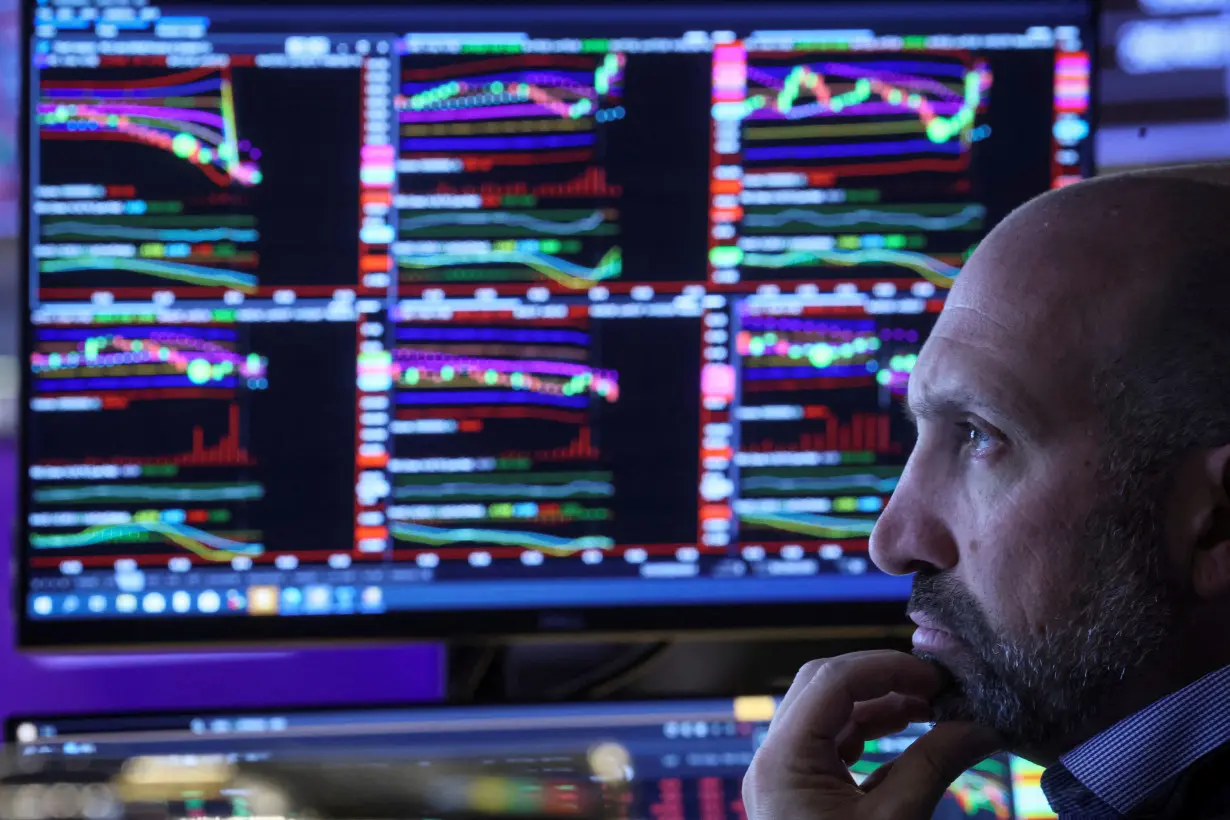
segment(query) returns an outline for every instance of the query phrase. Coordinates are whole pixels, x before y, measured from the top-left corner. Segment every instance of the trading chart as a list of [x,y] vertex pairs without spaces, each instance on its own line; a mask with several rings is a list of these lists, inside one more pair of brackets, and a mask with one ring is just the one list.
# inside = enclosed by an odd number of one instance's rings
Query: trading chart
[[[502,322],[491,316],[472,324],[464,314],[447,322],[398,324],[392,367],[398,385],[391,431],[396,438],[390,529],[394,539],[405,544],[446,548],[471,544],[493,545],[487,554],[536,555],[575,555],[587,550],[609,550],[615,543],[607,531],[613,512],[607,504],[614,493],[612,476],[594,439],[595,404],[619,402],[619,373],[592,366],[590,320],[584,313],[552,322]],[[446,469],[423,477],[420,471]]]
[[[388,7],[386,17],[327,3],[270,28],[246,2],[218,4],[207,18],[176,0],[158,5],[47,0],[31,31],[29,258],[23,533],[27,619],[48,626],[131,616],[317,615],[494,611],[547,614],[638,608],[902,600],[909,586],[870,564],[867,542],[902,473],[915,439],[900,407],[930,329],[970,253],[1015,206],[1089,172],[1089,60],[1080,26],[1028,14],[989,21],[897,22],[883,31],[802,27],[796,20],[721,22],[722,10],[679,9],[598,24],[579,7],[524,21],[418,20],[415,9]],[[967,816],[998,816],[999,771],[961,786]],[[708,784],[703,799],[728,807],[735,796]]]
[[717,108],[732,127],[723,143],[742,154],[741,213],[730,222],[738,242],[712,249],[713,281],[833,279],[908,287],[918,281],[946,290],[985,228],[987,211],[971,179],[971,154],[991,130],[981,118],[988,110],[994,79],[986,62],[967,54],[861,54],[813,52],[802,47],[784,52],[756,52],[727,46],[719,56],[742,81],[723,92]]
[[[290,121],[257,113],[272,95],[290,105],[307,102],[309,94],[348,101],[338,103],[357,112],[358,70],[312,69],[300,72],[244,67],[242,59],[227,66],[172,70],[112,62],[91,70],[56,68],[43,73],[37,110],[41,183],[38,190],[39,242],[35,249],[41,297],[57,301],[88,299],[101,292],[122,299],[235,295],[231,303],[283,289],[306,296],[329,296],[336,287],[356,285],[358,169],[319,167],[303,174],[306,147]],[[354,130],[332,122],[323,127],[323,140],[354,153],[360,143]]]
[[[117,184],[64,192],[66,200],[46,207],[39,273],[58,287],[105,288],[180,283],[253,292],[259,281],[255,274],[259,259],[255,248],[259,235],[253,214],[243,212],[248,198],[239,192],[223,205],[207,195],[190,204],[180,200],[145,200],[132,185]],[[85,78],[43,81],[39,115],[40,137],[53,148],[66,141],[88,157],[93,142],[121,142],[168,155],[184,167],[184,176],[199,174],[203,189],[244,189],[261,183],[260,150],[240,139],[235,118],[233,88],[229,71],[197,69],[190,71],[121,80]]]
[[741,540],[797,538],[836,544],[847,549],[864,549],[876,516],[895,487],[909,451],[913,431],[898,411],[913,364],[934,314],[869,316],[860,310],[815,307],[785,316],[750,299],[737,305],[732,330],[740,396],[735,415],[739,439],[735,467],[741,492],[734,504]]
[[36,565],[68,561],[77,566],[148,565],[151,561],[183,569],[198,561],[219,562],[259,555],[263,550],[261,531],[250,526],[250,506],[265,496],[244,419],[248,394],[266,388],[267,359],[247,347],[237,330],[210,326],[182,327],[38,328],[32,366],[39,379],[32,405],[44,414],[50,440],[38,467],[30,471],[33,482],[30,544]]
[[620,187],[608,184],[602,162],[608,138],[604,124],[626,116],[621,102],[624,54],[610,53],[603,56],[541,55],[451,61],[434,68],[404,68],[398,117],[402,130],[399,172],[412,176],[402,190],[416,191],[415,181],[448,172],[455,182],[404,195],[405,214],[399,222],[399,242],[394,249],[402,282],[469,282],[550,281],[576,291],[620,276],[622,269],[619,223]]

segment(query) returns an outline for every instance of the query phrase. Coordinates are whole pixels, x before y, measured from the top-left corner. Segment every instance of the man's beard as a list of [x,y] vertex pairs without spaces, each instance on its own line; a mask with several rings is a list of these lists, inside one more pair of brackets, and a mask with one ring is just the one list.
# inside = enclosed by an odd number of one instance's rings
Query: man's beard
[[1057,557],[1055,571],[1069,589],[1054,602],[1054,614],[1038,633],[1021,635],[996,630],[971,594],[952,576],[934,572],[917,573],[908,610],[924,612],[966,644],[960,654],[947,662],[921,650],[914,654],[945,667],[954,680],[933,704],[936,721],[970,720],[999,730],[1010,748],[1029,748],[1072,735],[1091,723],[1108,693],[1122,680],[1144,666],[1172,633],[1180,612],[1177,588],[1163,568],[1165,541],[1164,511],[1165,489],[1156,469],[1141,469],[1140,461],[1108,459],[1098,483],[1104,492],[1083,523],[1060,534],[1046,549]]

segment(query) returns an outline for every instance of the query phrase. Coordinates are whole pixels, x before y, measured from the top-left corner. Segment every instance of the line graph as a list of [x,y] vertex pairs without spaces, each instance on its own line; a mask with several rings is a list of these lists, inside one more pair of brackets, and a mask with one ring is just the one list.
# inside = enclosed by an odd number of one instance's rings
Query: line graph
[[261,484],[253,482],[233,483],[189,483],[98,485],[87,485],[64,487],[50,487],[35,490],[32,495],[34,502],[44,504],[76,504],[100,502],[126,503],[252,501],[264,497],[264,489]]
[[77,533],[61,534],[31,533],[30,546],[37,550],[66,550],[106,545],[144,543],[170,543],[210,561],[227,562],[238,556],[253,556],[263,554],[263,545],[208,532],[192,526],[159,520],[155,521],[139,521],[118,525],[102,525],[90,527]]
[[574,473],[563,472],[551,473],[517,473],[485,476],[476,481],[463,481],[439,482],[434,479],[415,481],[409,476],[403,478],[393,492],[393,498],[405,500],[441,499],[446,498],[455,500],[519,498],[536,499],[583,498],[603,498],[613,496],[615,488],[609,472],[589,471]]
[[858,472],[811,476],[796,474],[788,476],[764,475],[755,475],[745,478],[740,485],[745,495],[757,497],[779,495],[813,495],[860,491],[878,494],[889,494],[895,489],[900,479],[899,471],[895,467],[874,471],[870,470]]
[[402,231],[408,234],[428,236],[451,236],[459,232],[470,235],[501,236],[519,233],[522,229],[538,233],[551,233],[571,236],[582,235],[609,235],[617,233],[617,228],[611,221],[618,216],[612,209],[541,209],[531,213],[506,210],[484,211],[472,213],[425,213],[403,219],[399,224]]
[[783,531],[818,539],[844,539],[865,538],[870,535],[875,523],[875,518],[862,519],[798,513],[792,514],[772,514],[738,513],[739,523],[759,528]]
[[445,529],[411,524],[393,524],[390,531],[397,540],[432,546],[450,546],[462,544],[522,547],[555,556],[569,556],[591,549],[609,549],[615,545],[613,540],[603,536],[583,536],[575,538],[560,537],[547,534],[521,531],[468,528]]
[[254,294],[260,285],[262,233],[253,212],[264,180],[262,151],[247,138],[238,116],[232,68],[227,66],[177,70],[104,66],[88,70],[54,69],[40,74],[38,122],[44,178],[87,179],[96,185],[43,186],[41,194],[38,244],[34,250],[41,286],[52,292],[184,285]]
[[184,263],[119,257],[91,256],[41,262],[38,270],[42,275],[88,271],[126,271],[170,280],[211,287],[223,287],[249,293],[254,292],[259,281],[256,276],[239,272]]
[[[142,327],[121,327],[105,332],[88,329],[39,329],[36,333],[36,349],[31,355],[30,366],[38,379],[35,390],[42,395],[69,391],[100,391],[112,400],[100,402],[99,409],[124,409],[132,401],[142,399],[142,390],[150,388],[189,388],[260,389],[266,381],[268,361],[257,354],[240,352],[238,334],[232,330],[198,328]],[[127,391],[122,397],[111,393],[118,390]],[[156,400],[159,394],[152,394],[149,400]]]
[[234,185],[250,186],[259,184],[263,178],[257,161],[261,153],[240,138],[235,112],[233,86],[229,67],[207,67],[178,72],[110,80],[98,79],[96,70],[89,79],[60,80],[42,79],[37,118],[42,139],[93,140],[118,140],[138,143],[164,151],[200,170],[213,184],[223,187]]
[[249,399],[268,387],[269,359],[250,349],[246,331],[227,325],[145,325],[128,323],[99,326],[37,326],[30,358],[34,420],[45,443],[32,468],[30,546],[75,560],[105,561],[153,555],[169,544],[202,561],[219,562],[263,554],[262,531],[246,525],[267,498],[260,467],[248,447]]
[[[616,493],[616,483],[590,428],[599,407],[616,404],[621,399],[620,373],[591,363],[593,341],[588,314],[581,311],[541,328],[532,318],[519,320],[476,310],[455,312],[449,321],[402,320],[396,325],[389,366],[395,388],[392,452],[395,464],[430,463],[429,459],[446,457],[465,468],[419,475],[395,471],[388,515],[395,540],[448,549],[482,546],[519,547],[557,557],[616,543],[606,529],[615,517],[609,505]],[[471,526],[443,527],[444,522],[473,521]],[[537,528],[537,533],[508,528],[508,524]]]
[[608,149],[604,125],[625,115],[621,104],[624,55],[609,53],[590,55],[512,55],[495,58],[407,58],[396,103],[401,131],[398,162],[401,214],[394,253],[401,283],[414,284],[441,282],[504,283],[546,281],[574,291],[621,276],[619,187],[607,185],[602,161]]
[[[42,235],[46,238],[71,240],[92,239],[121,239],[154,242],[182,242],[191,243],[214,242],[255,243],[260,235],[255,228],[255,218],[248,216],[236,215],[232,216],[202,217],[114,216],[102,221],[84,221],[69,219],[47,219],[42,226]],[[185,227],[199,224],[204,227]]]
[[862,288],[917,277],[943,290],[951,287],[969,253],[987,229],[987,206],[970,199],[970,159],[986,129],[980,127],[988,110],[993,78],[986,62],[963,52],[874,53],[856,54],[799,49],[779,52],[749,52],[740,56],[748,83],[737,97],[716,101],[713,115],[720,122],[737,122],[741,160],[740,208],[727,217],[738,226],[728,240],[710,250],[710,267],[715,281],[852,280]]
[[[491,280],[513,279],[527,269],[574,289],[581,289],[619,276],[622,270],[622,261],[619,247],[613,247],[606,252],[596,265],[589,267],[552,254],[536,250],[506,250],[493,247],[489,250],[470,252],[447,251],[434,254],[398,256],[397,263],[400,267],[413,270],[423,270],[490,265],[510,265],[509,269],[496,269],[476,267],[467,269],[476,278],[480,277]],[[531,241],[533,246],[542,246]],[[473,243],[458,243],[468,245]]]
[[953,256],[943,257],[911,251],[901,251],[886,249],[866,249],[862,250],[827,250],[786,251],[779,253],[746,253],[743,264],[747,267],[773,269],[805,267],[835,267],[844,268],[868,266],[891,268],[904,268],[941,287],[950,288],[960,269],[957,258]]
[[780,315],[746,301],[735,305],[732,333],[739,383],[739,404],[732,412],[738,423],[737,492],[732,505],[739,524],[741,539],[771,538],[770,533],[788,533],[815,540],[864,540],[899,482],[913,439],[912,429],[893,405],[902,398],[932,319],[928,316],[874,315],[812,307],[794,315]]
[[888,227],[899,229],[910,228],[925,231],[980,230],[987,211],[981,204],[956,204],[900,206],[884,205],[873,208],[836,206],[823,206],[807,209],[794,207],[777,210],[765,209],[750,213],[743,219],[742,226],[750,232],[754,229],[772,229],[779,231],[791,228],[801,231],[808,231],[812,229],[876,230]]
[[[919,55],[910,60],[880,59],[871,54],[857,59],[830,59],[796,52],[783,55],[762,54],[748,55],[748,95],[736,115],[744,120],[745,160],[750,163],[790,160],[872,160],[885,166],[886,174],[901,156],[965,162],[972,129],[991,85],[991,74],[985,63],[935,54]],[[786,120],[790,125],[769,124]]]

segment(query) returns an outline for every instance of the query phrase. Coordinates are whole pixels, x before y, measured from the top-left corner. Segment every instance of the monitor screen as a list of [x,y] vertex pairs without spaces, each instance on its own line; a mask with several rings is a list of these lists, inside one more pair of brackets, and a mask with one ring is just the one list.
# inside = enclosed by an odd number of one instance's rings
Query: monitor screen
[[[230,756],[240,761],[376,756],[384,759],[438,761],[484,757],[494,764],[516,761],[531,767],[553,756],[612,743],[627,751],[634,795],[626,816],[632,820],[747,820],[740,799],[741,781],[777,704],[771,696],[718,700],[576,703],[527,706],[480,706],[225,714],[191,714],[10,720],[9,735],[19,756],[74,760],[152,755]],[[935,816],[939,820],[1019,820],[1054,817],[1040,788],[1040,768],[1016,756],[996,755],[954,781]],[[864,757],[850,769],[857,782],[898,754],[929,727],[924,724],[866,744]]]
[[909,455],[913,432],[897,408],[920,347],[964,261],[991,226],[1027,199],[1090,174],[1090,8],[1086,2],[622,4],[392,6],[315,3],[43,0],[28,9],[25,403],[20,549],[22,638],[25,645],[751,627],[900,621],[909,580],[880,574],[867,559],[868,536]]

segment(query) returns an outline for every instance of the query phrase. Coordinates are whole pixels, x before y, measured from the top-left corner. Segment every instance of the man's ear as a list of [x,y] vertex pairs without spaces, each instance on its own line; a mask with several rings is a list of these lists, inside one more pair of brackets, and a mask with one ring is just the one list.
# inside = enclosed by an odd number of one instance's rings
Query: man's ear
[[1203,451],[1199,459],[1198,479],[1202,487],[1194,495],[1199,501],[1199,525],[1191,556],[1191,566],[1193,591],[1202,598],[1211,599],[1230,596],[1230,444]]

